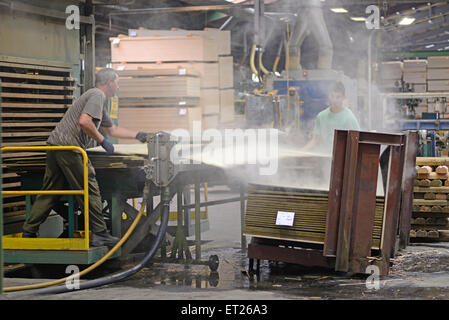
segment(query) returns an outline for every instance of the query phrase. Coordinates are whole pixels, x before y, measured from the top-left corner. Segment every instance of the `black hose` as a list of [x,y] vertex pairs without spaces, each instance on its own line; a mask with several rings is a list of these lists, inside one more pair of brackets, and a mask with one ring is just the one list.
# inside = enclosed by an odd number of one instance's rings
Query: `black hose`
[[79,288],[73,289],[63,285],[59,286],[27,291],[25,295],[46,294],[55,294],[88,289],[113,283],[129,277],[141,270],[154,257],[164,238],[169,219],[169,212],[170,210],[169,203],[164,203],[162,209],[161,223],[156,238],[155,243],[141,261],[140,263],[129,269],[118,273],[100,278],[79,283]]

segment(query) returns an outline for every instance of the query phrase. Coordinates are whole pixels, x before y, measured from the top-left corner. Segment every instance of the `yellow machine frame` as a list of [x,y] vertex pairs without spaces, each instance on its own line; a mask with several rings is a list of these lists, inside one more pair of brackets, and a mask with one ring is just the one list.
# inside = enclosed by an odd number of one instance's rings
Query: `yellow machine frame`
[[52,250],[89,250],[89,213],[88,190],[88,170],[87,166],[88,160],[87,153],[82,148],[75,146],[38,146],[34,147],[2,147],[1,152],[16,151],[36,151],[59,150],[75,150],[81,153],[83,160],[83,190],[32,190],[22,191],[18,190],[8,191],[2,191],[3,195],[84,195],[84,224],[85,228],[84,232],[79,232],[78,237],[72,238],[22,238],[22,233],[3,236],[3,249]]

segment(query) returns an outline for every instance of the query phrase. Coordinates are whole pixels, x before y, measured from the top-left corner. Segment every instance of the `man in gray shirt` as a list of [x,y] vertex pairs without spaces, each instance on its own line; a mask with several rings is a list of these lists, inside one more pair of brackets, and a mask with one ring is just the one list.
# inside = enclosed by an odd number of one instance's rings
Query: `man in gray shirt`
[[[95,145],[95,140],[109,153],[114,153],[114,145],[99,132],[101,126],[109,136],[117,138],[134,138],[142,142],[146,142],[147,134],[115,126],[110,119],[106,107],[106,102],[117,93],[118,86],[118,76],[113,69],[106,68],[99,71],[96,76],[96,87],[88,90],[75,101],[49,136],[46,144],[54,146],[77,146],[86,149]],[[82,155],[77,151],[47,150],[46,167],[42,190],[61,190],[66,189],[83,190],[83,162]],[[95,175],[95,171],[90,161],[88,161],[89,211],[89,226],[92,234],[91,245],[96,246],[113,246],[119,239],[110,235],[102,215],[102,199]],[[23,226],[23,237],[35,238],[40,225],[45,221],[52,209],[59,202],[60,195],[38,195],[33,205],[29,215]],[[82,196],[77,196],[77,200],[82,208],[83,200]]]

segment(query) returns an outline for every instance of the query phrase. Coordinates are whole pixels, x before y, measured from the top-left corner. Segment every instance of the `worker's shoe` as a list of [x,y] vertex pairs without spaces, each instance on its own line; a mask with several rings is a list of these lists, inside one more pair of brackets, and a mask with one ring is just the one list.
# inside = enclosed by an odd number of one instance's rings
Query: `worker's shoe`
[[35,238],[37,237],[37,233],[30,232],[24,231],[22,233],[22,238]]
[[100,232],[94,233],[93,234],[91,242],[91,245],[95,247],[104,246],[113,247],[120,239],[109,234],[110,233],[106,230]]

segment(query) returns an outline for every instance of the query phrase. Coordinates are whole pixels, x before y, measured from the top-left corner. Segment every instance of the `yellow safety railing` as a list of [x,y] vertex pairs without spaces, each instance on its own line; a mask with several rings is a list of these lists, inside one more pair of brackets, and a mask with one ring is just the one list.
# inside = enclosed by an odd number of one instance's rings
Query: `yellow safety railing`
[[88,191],[88,170],[87,166],[88,160],[87,153],[82,148],[75,146],[38,146],[34,147],[2,147],[1,152],[18,151],[23,151],[74,150],[79,151],[83,158],[83,190],[28,190],[24,191],[18,190],[2,191],[2,195],[84,195],[84,238],[23,238],[16,235],[11,235],[3,236],[3,249],[59,250],[89,250],[89,214]]

